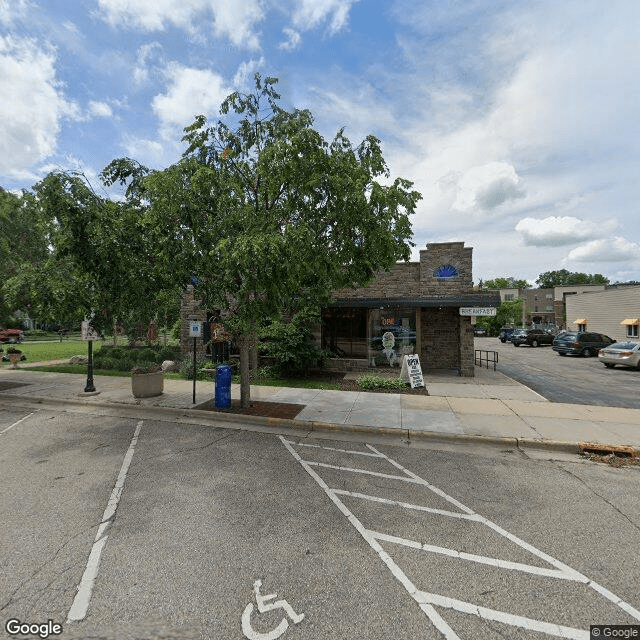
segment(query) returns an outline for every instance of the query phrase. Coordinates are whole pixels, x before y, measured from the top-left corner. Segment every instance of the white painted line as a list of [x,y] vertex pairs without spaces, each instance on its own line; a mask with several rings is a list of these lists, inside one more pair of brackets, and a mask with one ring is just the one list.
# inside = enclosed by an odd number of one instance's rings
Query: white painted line
[[477,514],[471,514],[454,512],[413,504],[360,493],[337,489],[332,489],[333,492],[340,495],[344,495],[352,497],[386,504],[414,510],[424,511],[433,514],[479,522],[481,521],[481,517]]
[[101,555],[108,538],[108,531],[110,527],[118,505],[143,422],[141,419],[137,424],[134,435],[124,459],[117,479],[105,510],[92,547],[86,567],[78,587],[77,592],[67,617],[67,623],[84,619],[86,615],[99,567]]
[[8,431],[22,422],[31,416],[35,414],[39,410],[37,410],[25,416],[9,426],[4,429],[4,430],[0,431],[0,435],[1,435]]
[[[378,539],[436,553],[442,553],[464,560],[469,560],[502,568],[538,574],[543,576],[568,580],[586,584],[635,618],[640,620],[640,612],[608,590],[567,565],[527,543],[478,514],[441,490],[421,478],[370,445],[366,445],[371,451],[403,472],[406,477],[307,461],[303,460],[288,442],[281,436],[282,442],[292,455],[318,484],[378,555],[447,640],[459,640],[455,633],[436,611],[433,605],[445,607],[511,625],[542,632],[564,638],[579,640],[589,640],[588,632],[481,607],[474,604],[420,591],[416,587],[380,545]],[[427,510],[416,505],[330,488],[310,466],[334,469],[421,484],[460,509],[465,514],[454,514],[446,511],[432,510],[439,515],[455,516],[481,523],[520,547],[552,565],[556,569],[548,569],[475,555],[395,537],[366,529],[356,517],[337,496],[346,495],[378,502]]]
[[[415,599],[415,595],[418,591],[415,586],[375,539],[362,524],[350,511],[314,470],[298,454],[284,438],[280,436],[282,442],[291,454],[303,467],[322,489],[377,554],[410,595]],[[434,608],[427,603],[418,602],[425,613],[447,640],[460,640],[460,638],[438,613]]]
[[380,455],[373,453],[365,452],[361,451],[349,450],[331,447],[324,447],[320,445],[298,442],[287,440],[290,444],[294,444],[301,447],[316,448],[344,453],[369,457],[381,457]]
[[413,479],[427,487],[433,492],[460,509],[462,511],[469,514],[474,514],[474,511],[439,489],[405,468],[397,462],[379,451],[372,446],[367,444],[366,446],[375,453],[379,455],[391,464]]
[[394,475],[371,471],[362,469],[346,467],[324,463],[303,460],[303,462],[311,466],[319,467],[337,470],[353,473],[363,474],[378,477],[403,481],[416,484],[424,484],[424,481],[423,481],[405,476]]
[[543,633],[557,637],[578,640],[589,640],[591,632],[519,616],[479,606],[467,602],[445,597],[440,595],[423,592],[418,592],[416,596],[418,600],[425,603],[439,606],[469,614],[475,615],[484,619]]
[[546,568],[488,557],[465,552],[461,552],[448,548],[428,544],[402,538],[370,530],[370,534],[378,540],[384,541],[455,558],[479,563],[500,568],[520,571],[537,575],[579,582],[586,583],[587,579],[577,578],[575,575],[566,573],[557,569],[552,569]]

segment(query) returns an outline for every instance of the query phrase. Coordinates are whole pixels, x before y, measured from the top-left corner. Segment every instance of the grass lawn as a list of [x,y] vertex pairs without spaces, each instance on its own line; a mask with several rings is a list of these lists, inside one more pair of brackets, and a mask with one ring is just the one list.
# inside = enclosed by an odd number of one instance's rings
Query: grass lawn
[[[24,343],[12,345],[20,349],[27,358],[26,362],[37,362],[70,358],[75,355],[87,355],[88,346],[86,342],[80,340],[74,341],[70,340],[66,340],[62,342],[46,342]],[[94,345],[94,352],[100,348],[100,341]],[[6,349],[3,344],[3,347],[6,354]],[[11,363],[2,363],[9,365]]]
[[[339,390],[339,385],[320,381],[297,379],[288,379],[266,378],[252,381],[252,386],[265,386],[318,389],[335,390]],[[22,371],[40,371],[58,373],[66,373],[87,374],[87,365],[68,365],[54,365],[31,367]],[[129,377],[131,373],[121,371],[94,369],[94,376],[110,376]],[[183,379],[179,373],[165,373],[165,379],[179,380]],[[197,383],[207,382],[206,379]]]

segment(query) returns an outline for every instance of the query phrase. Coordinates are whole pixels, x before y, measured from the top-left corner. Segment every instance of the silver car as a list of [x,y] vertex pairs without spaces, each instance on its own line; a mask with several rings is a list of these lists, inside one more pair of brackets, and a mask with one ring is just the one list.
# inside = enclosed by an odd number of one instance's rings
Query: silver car
[[605,367],[612,368],[617,365],[632,367],[640,370],[640,344],[633,342],[618,342],[610,345],[599,350],[598,355],[599,361],[603,363]]

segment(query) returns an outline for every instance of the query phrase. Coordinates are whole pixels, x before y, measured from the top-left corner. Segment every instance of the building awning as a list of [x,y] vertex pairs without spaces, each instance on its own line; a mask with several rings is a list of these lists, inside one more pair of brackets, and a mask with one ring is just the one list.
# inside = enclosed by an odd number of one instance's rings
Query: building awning
[[620,324],[622,325],[626,325],[630,326],[635,325],[639,325],[640,323],[640,319],[636,318],[628,318],[623,320]]
[[587,319],[585,318],[581,318],[583,319],[578,319],[574,320],[572,324],[582,325],[586,325],[587,323]]
[[356,299],[357,298],[335,300],[327,306],[335,307],[364,307],[373,308],[406,307],[412,308],[427,307],[431,308],[436,307],[500,307],[500,296],[497,291],[496,293],[478,293],[460,294],[449,297],[417,298],[405,298],[383,299],[378,298]]

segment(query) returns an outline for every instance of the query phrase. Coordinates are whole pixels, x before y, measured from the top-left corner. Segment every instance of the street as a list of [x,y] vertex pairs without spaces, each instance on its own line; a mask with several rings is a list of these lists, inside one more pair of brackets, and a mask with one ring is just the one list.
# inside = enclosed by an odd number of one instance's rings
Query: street
[[638,467],[611,468],[564,454],[535,454],[462,445],[390,446],[351,436],[330,440],[283,436],[151,420],[105,417],[96,409],[74,413],[0,402],[3,570],[0,585],[2,620],[63,624],[63,638],[313,638],[363,639],[588,637],[589,624],[639,624],[640,473]]
[[533,389],[552,402],[632,408],[640,408],[640,371],[622,367],[607,369],[599,362],[597,357],[584,358],[576,356],[561,357],[549,346],[534,348],[527,346],[515,347],[511,342],[501,343],[498,338],[475,338],[475,349],[497,351],[499,358],[497,370]]

